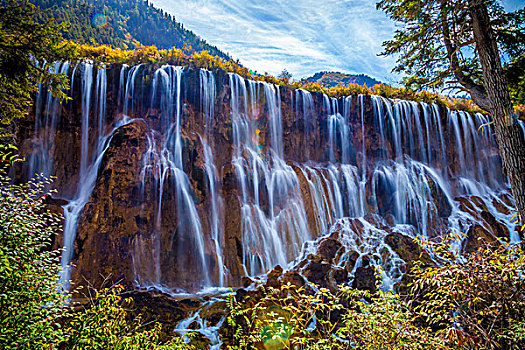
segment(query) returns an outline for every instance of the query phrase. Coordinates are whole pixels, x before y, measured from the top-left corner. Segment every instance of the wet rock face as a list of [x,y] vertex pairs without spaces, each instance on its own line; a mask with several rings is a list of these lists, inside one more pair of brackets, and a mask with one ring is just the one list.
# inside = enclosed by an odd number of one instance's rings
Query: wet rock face
[[376,285],[377,279],[377,275],[374,266],[367,266],[365,267],[360,267],[356,269],[354,281],[352,283],[352,287],[361,290],[365,290],[374,293],[377,291]]
[[325,240],[324,240],[319,247],[318,251],[320,256],[323,260],[328,262],[331,263],[333,262],[338,252],[342,247],[342,245],[339,241],[334,239],[329,238]]
[[[290,270],[273,271],[268,277],[268,284],[288,282],[300,286],[308,281],[333,289],[339,284],[352,282],[357,288],[372,290],[375,286],[374,265],[384,265],[397,283],[420,251],[409,237],[420,233],[432,239],[447,232],[450,217],[457,207],[471,217],[459,227],[468,235],[463,250],[474,251],[479,236],[489,240],[510,236],[509,227],[501,222],[511,211],[512,203],[504,195],[488,204],[484,198],[464,195],[457,189],[468,173],[460,173],[471,155],[477,163],[486,161],[473,154],[457,155],[456,133],[464,143],[476,137],[463,117],[452,118],[442,106],[426,106],[399,101],[387,115],[388,102],[380,97],[354,96],[334,100],[320,94],[295,91],[282,87],[273,96],[264,91],[270,86],[247,83],[235,91],[240,94],[245,88],[250,93],[232,99],[232,77],[223,71],[214,72],[214,98],[206,103],[202,71],[185,69],[177,81],[175,71],[162,73],[152,66],[122,68],[116,64],[107,69],[106,114],[101,114],[98,75],[92,75],[92,92],[85,93],[85,68],[79,64],[72,89],[74,100],[52,111],[43,97],[41,113],[19,125],[20,148],[28,157],[28,164],[17,168],[18,179],[28,178],[29,172],[49,165],[57,179],[54,185],[58,191],[50,204],[58,213],[64,204],[74,199],[79,186],[84,143],[91,159],[101,134],[107,133],[117,122],[129,117],[134,121],[117,129],[104,150],[93,189],[79,217],[74,246],[72,279],[79,285],[87,281],[97,286],[104,276],[127,285],[158,286],[168,289],[194,291],[206,285],[248,285],[252,281],[245,278],[248,260],[254,255],[277,254],[280,248],[286,262],[293,261],[305,241],[319,239],[317,246]],[[263,225],[274,230],[253,250],[247,252],[246,230]],[[274,116],[269,98],[279,96],[280,119]],[[496,148],[485,139],[484,153],[497,158]],[[304,214],[304,223],[289,215],[291,207]],[[196,216],[198,220],[199,237],[191,232]],[[475,169],[477,178],[490,176],[489,172]],[[276,157],[275,144],[282,147],[282,156]],[[249,123],[253,124],[253,135],[247,132]],[[89,111],[85,109],[85,100],[91,100]],[[279,216],[285,217],[279,225],[274,223]],[[126,81],[135,71],[137,79]],[[240,114],[232,115],[234,105]],[[85,112],[90,114],[86,128]],[[405,235],[394,229],[401,226]],[[241,186],[243,175],[247,189]],[[291,228],[301,227],[300,233]]]
[[[295,285],[304,285],[304,280],[335,292],[340,284],[349,284],[355,288],[375,292],[378,273],[375,265],[378,265],[379,259],[388,260],[395,259],[398,253],[403,259],[410,259],[415,253],[410,250],[416,246],[411,239],[396,232],[392,232],[392,228],[377,215],[369,215],[364,219],[344,219],[337,222],[332,228],[332,232],[318,239],[309,250],[311,253],[302,258],[281,277],[276,280],[281,283],[291,283]],[[268,276],[268,282],[273,274],[273,270]],[[404,249],[408,250],[410,254],[405,254]],[[405,244],[411,247],[406,249]],[[273,286],[277,283],[273,282]]]
[[491,204],[495,207],[496,211],[490,211],[485,202],[480,197],[474,196],[456,198],[460,203],[460,207],[466,212],[470,214],[474,219],[472,225],[464,232],[465,238],[462,245],[462,249],[465,253],[476,251],[480,246],[496,244],[498,239],[503,239],[507,241],[511,240],[509,228],[501,221],[496,219],[495,215],[501,216],[509,215],[509,206],[504,202],[508,199],[506,195],[502,195],[500,198],[494,197]]
[[145,124],[137,120],[117,131],[111,140],[107,151],[100,167],[96,184],[91,197],[79,219],[77,236],[75,249],[76,253],[76,267],[72,276],[73,281],[81,282],[85,279],[96,286],[100,284],[103,278],[107,277],[116,282],[120,281],[130,284],[134,279],[132,256],[133,247],[135,236],[141,231],[141,227],[153,214],[153,208],[144,211],[144,204],[139,201],[140,187],[140,180],[134,175],[140,170],[144,151],[146,147],[145,132]]

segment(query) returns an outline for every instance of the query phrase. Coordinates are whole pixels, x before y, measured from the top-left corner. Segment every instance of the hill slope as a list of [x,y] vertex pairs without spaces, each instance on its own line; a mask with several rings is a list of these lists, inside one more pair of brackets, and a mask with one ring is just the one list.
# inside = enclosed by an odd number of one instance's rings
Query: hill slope
[[143,45],[154,45],[159,49],[175,47],[181,48],[185,45],[191,46],[192,50],[199,51],[206,50],[212,55],[230,59],[228,55],[221,51],[217,47],[210,45],[191,31],[187,30],[170,15],[143,0],[29,0],[42,9],[41,20],[53,18],[60,22],[70,23],[70,27],[63,37],[82,43],[89,43],[106,44],[121,48],[133,48],[139,43]]
[[307,82],[318,83],[327,87],[332,87],[340,85],[347,86],[350,84],[354,83],[358,84],[362,86],[366,83],[366,86],[371,87],[377,84],[382,84],[381,82],[371,77],[364,74],[355,75],[353,74],[347,74],[336,72],[319,72],[310,77],[306,78],[301,81]]

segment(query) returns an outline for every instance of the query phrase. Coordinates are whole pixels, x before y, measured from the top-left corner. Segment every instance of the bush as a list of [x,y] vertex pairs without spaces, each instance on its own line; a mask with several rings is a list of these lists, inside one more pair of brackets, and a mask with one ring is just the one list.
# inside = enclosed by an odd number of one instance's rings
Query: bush
[[435,252],[435,259],[441,264],[435,267],[423,268],[417,262],[412,271],[414,281],[411,288],[412,306],[422,322],[430,326],[446,337],[451,345],[458,346],[466,345],[476,349],[522,349],[525,345],[525,254],[519,246],[498,245],[489,245],[482,242],[477,251],[466,254],[460,259],[451,252],[450,245],[456,245],[456,237],[438,243],[422,240],[418,242],[428,250]]
[[174,338],[166,344],[160,344],[159,337],[162,326],[156,322],[153,327],[143,324],[141,316],[131,318],[124,306],[133,304],[131,298],[122,299],[123,286],[118,285],[112,288],[105,288],[100,291],[90,290],[89,302],[81,312],[74,313],[65,323],[65,332],[68,338],[63,346],[64,349],[73,350],[91,349],[96,350],[118,350],[122,349],[131,350],[147,350],[164,349],[168,350],[187,349],[193,349],[180,337]]
[[192,349],[182,338],[178,337],[163,345],[159,340],[161,326],[157,323],[146,329],[139,316],[132,318],[124,307],[131,299],[121,300],[122,287],[118,286],[100,291],[93,290],[88,305],[75,312],[71,308],[67,300],[71,297],[68,293],[62,293],[59,287],[59,262],[60,252],[51,249],[52,239],[60,230],[60,216],[48,211],[43,201],[48,194],[45,189],[50,183],[40,178],[22,185],[13,185],[10,179],[0,172],[0,346],[1,350],[22,349],[94,349],[128,350],[137,349],[163,349],[167,350]]
[[45,181],[32,181],[23,185],[12,185],[10,179],[0,173],[0,343],[0,349],[56,349],[58,343],[64,338],[64,333],[58,325],[59,319],[67,308],[65,297],[59,292],[58,283],[59,263],[58,265],[59,252],[50,250],[51,237],[59,231],[59,217],[47,211],[43,202]]
[[336,292],[310,285],[297,289],[290,285],[284,285],[280,289],[264,288],[244,301],[237,301],[233,296],[227,301],[231,314],[228,320],[234,331],[234,349],[266,348],[273,349],[494,349],[525,349],[525,254],[520,246],[481,244],[477,251],[459,256],[454,253],[461,237],[453,235],[438,242],[416,239],[418,243],[433,254],[437,266],[423,267],[422,262],[415,262],[410,274],[412,282],[406,300],[391,292],[384,292],[380,285],[376,294],[340,286]]
[[279,289],[269,288],[260,291],[263,297],[252,305],[239,302],[232,296],[228,300],[231,316],[227,319],[234,330],[234,344],[231,349],[251,349],[264,347],[270,349],[297,349],[306,350],[331,349],[449,349],[429,329],[416,327],[412,321],[412,314],[405,303],[396,294],[381,291],[373,295],[366,291],[359,291],[342,285],[335,294],[324,288],[302,287],[296,290],[295,286],[288,284]]

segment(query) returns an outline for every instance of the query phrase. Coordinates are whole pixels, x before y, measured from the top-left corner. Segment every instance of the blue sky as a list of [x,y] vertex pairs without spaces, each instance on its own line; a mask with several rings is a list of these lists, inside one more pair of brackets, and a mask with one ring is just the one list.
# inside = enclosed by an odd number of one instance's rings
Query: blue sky
[[[392,37],[396,25],[381,12],[375,9],[376,0],[220,0],[149,0],[157,7],[161,8],[175,16],[176,20],[183,23],[184,27],[191,30],[211,44],[239,59],[243,65],[262,73],[279,74],[285,67],[297,79],[311,75],[318,71],[331,70],[349,73],[365,73],[384,82],[392,83],[400,79],[389,72],[395,64],[395,58],[378,56],[382,50],[381,43]],[[512,10],[523,6],[523,0],[505,0],[505,7]]]

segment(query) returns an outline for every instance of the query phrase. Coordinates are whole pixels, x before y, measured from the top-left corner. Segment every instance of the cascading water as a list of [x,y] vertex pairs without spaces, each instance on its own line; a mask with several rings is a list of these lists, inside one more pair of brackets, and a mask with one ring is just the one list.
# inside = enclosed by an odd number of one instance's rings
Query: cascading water
[[200,69],[199,73],[200,85],[200,108],[205,117],[205,121],[206,133],[210,134],[212,130],[212,124],[214,120],[214,115],[216,95],[216,87],[215,78],[213,72],[204,69]]
[[[431,237],[449,232],[465,232],[478,221],[473,215],[465,213],[454,198],[459,195],[464,197],[477,196],[493,215],[503,222],[508,222],[509,215],[498,213],[493,204],[499,191],[507,187],[499,170],[498,160],[491,154],[496,146],[490,132],[478,133],[477,128],[489,121],[481,114],[471,116],[464,112],[449,112],[444,129],[439,106],[405,101],[390,100],[377,96],[370,96],[374,116],[370,122],[365,117],[365,96],[361,95],[354,99],[356,112],[352,114],[352,98],[343,98],[344,118],[337,116],[337,104],[325,95],[323,99],[324,108],[328,113],[328,133],[329,165],[299,164],[301,173],[308,185],[311,198],[315,229],[330,236],[334,229],[341,230],[343,238],[352,241],[356,239],[347,235],[358,235],[360,240],[376,237],[382,229],[357,231],[347,229],[340,223],[330,230],[329,227],[339,219],[345,217],[362,219],[368,213],[377,213],[386,218],[391,217],[395,229],[412,237],[418,234]],[[355,165],[344,165],[345,157],[338,157],[347,147],[346,154],[353,154],[353,144],[340,142],[337,136],[345,134],[343,124],[349,122],[357,126],[350,138],[359,140],[356,148],[359,152]],[[450,136],[457,146],[458,168],[447,169],[454,161],[445,148],[444,131]],[[395,282],[400,274],[391,269],[393,260],[397,266],[400,260],[392,254],[390,261],[373,261],[373,263],[391,266],[384,270],[386,279]],[[369,155],[366,150],[373,149],[367,142],[367,138],[375,139],[377,151]],[[371,121],[375,129],[367,127]],[[342,164],[332,163],[340,159]],[[361,255],[373,253],[361,251]],[[360,252],[356,247],[348,248]],[[385,231],[380,236],[384,238]]]
[[[127,122],[126,118],[116,122],[110,132],[106,134],[106,104],[107,78],[105,68],[100,66],[97,70],[95,89],[95,103],[92,102],[94,74],[94,65],[90,62],[83,62],[76,65],[72,72],[71,87],[71,93],[74,87],[74,77],[79,65],[81,69],[81,133],[80,156],[80,167],[76,189],[72,198],[67,198],[68,202],[64,207],[63,251],[61,259],[61,270],[60,283],[63,290],[68,290],[71,271],[70,265],[74,252],[74,244],[77,228],[78,219],[93,190],[99,166],[110,139],[116,130]],[[37,172],[46,176],[52,175],[54,168],[53,152],[56,146],[55,139],[57,124],[60,116],[61,106],[60,101],[47,92],[46,109],[44,119],[38,111],[35,116],[35,131],[40,145],[39,152],[30,154],[29,174]],[[68,61],[60,65],[59,72],[67,74],[70,66]],[[37,102],[45,92],[40,88]],[[54,64],[54,69],[58,70],[59,64]],[[98,130],[94,133],[89,131],[92,129]]]
[[[310,92],[302,89],[298,89],[296,95],[296,101],[295,105],[296,113],[302,112],[304,134],[307,135],[304,144],[304,156],[306,160],[310,159],[310,150],[311,146],[316,147],[315,139],[311,140],[309,136],[312,130],[312,123],[316,121],[317,116],[315,112],[315,107],[313,98]],[[294,119],[299,119],[299,114],[298,116]],[[301,108],[298,107],[300,104]]]
[[223,202],[218,190],[218,173],[213,161],[213,154],[211,149],[204,139],[201,138],[205,156],[205,166],[207,177],[208,190],[210,194],[210,205],[211,214],[209,218],[210,231],[212,240],[214,245],[217,262],[218,276],[218,286],[220,287],[224,286],[225,278],[225,269],[222,248],[224,232],[223,231]]
[[[184,68],[166,65],[155,71],[152,87],[152,95],[151,106],[160,109],[160,124],[157,128],[148,120],[150,132],[148,136],[148,149],[142,171],[142,191],[150,191],[156,194],[157,207],[153,227],[152,260],[146,258],[151,252],[144,252],[141,246],[142,241],[138,238],[135,242],[134,264],[136,280],[142,287],[155,287],[161,289],[171,289],[176,288],[164,277],[163,260],[173,258],[181,266],[185,266],[181,258],[183,251],[191,246],[193,264],[199,265],[201,287],[210,285],[210,280],[208,264],[205,255],[205,245],[201,222],[193,197],[193,191],[188,177],[183,168],[182,149],[183,145],[181,123],[182,114],[181,107],[181,78]],[[162,239],[165,216],[163,209],[165,202],[166,191],[174,191],[176,202],[177,225],[176,230],[168,240],[170,247],[162,247],[167,242]],[[127,84],[126,91],[133,91],[136,70],[132,68],[129,74],[132,82]],[[176,233],[179,243],[177,247],[171,247]],[[153,264],[154,274],[145,271],[151,270]],[[163,256],[162,252],[166,252],[168,256]],[[184,247],[182,242],[187,241]]]
[[203,146],[205,162],[205,169],[206,173],[210,204],[210,212],[209,221],[211,237],[214,244],[218,271],[218,286],[224,286],[225,278],[225,269],[222,248],[224,237],[224,212],[222,196],[219,190],[219,177],[214,161],[213,151],[209,144],[212,140],[213,125],[216,94],[216,85],[213,73],[203,69],[200,70],[201,113],[205,116],[205,132],[206,138],[200,138]]
[[[75,194],[64,207],[63,253],[61,259],[62,273],[60,277],[60,283],[63,290],[69,289],[71,269],[70,265],[74,254],[74,245],[79,217],[91,195],[97,179],[97,174],[105,152],[109,146],[109,142],[117,129],[129,122],[128,118],[123,118],[115,122],[110,132],[105,134],[106,114],[106,100],[107,78],[104,66],[97,69],[97,79],[95,88],[96,98],[96,105],[91,107],[91,102],[93,75],[93,64],[89,62],[82,62],[83,71],[81,80],[82,92],[82,122],[81,159],[78,186]],[[93,134],[89,132],[90,119],[95,119],[98,123],[97,127],[98,133]],[[89,150],[92,143],[95,145],[93,150]],[[90,144],[90,134],[93,138]],[[94,113],[95,118],[91,118]]]
[[81,91],[82,97],[82,121],[81,148],[80,173],[80,177],[83,177],[86,173],[89,163],[89,141],[90,129],[89,131],[90,123],[90,113],[92,92],[93,74],[93,64],[89,62],[85,62],[82,67]]
[[210,325],[209,322],[201,317],[201,311],[213,306],[218,301],[223,301],[223,299],[213,298],[213,299],[204,303],[200,309],[192,314],[187,318],[183,320],[176,326],[174,331],[180,334],[194,334],[196,331],[209,340],[209,350],[217,350],[221,349],[222,342],[219,335],[219,330],[225,321],[223,317],[214,325]]
[[[124,92],[122,96],[122,102],[123,108],[122,113],[125,115],[130,115],[133,111],[135,104],[135,83],[138,75],[144,65],[140,63],[139,65],[132,67],[127,74],[126,84],[125,87],[120,86],[119,90]],[[123,65],[121,69],[121,78],[127,70],[127,65]],[[120,83],[123,83],[124,79],[120,79]],[[120,98],[120,92],[119,95]]]
[[[303,243],[310,238],[304,207],[300,193],[297,176],[291,167],[287,165],[283,159],[281,101],[279,88],[269,84],[246,81],[238,75],[230,74],[233,139],[235,148],[232,162],[235,167],[241,191],[243,265],[247,275],[253,276],[268,270],[277,264],[285,265],[298,254]],[[263,118],[258,112],[263,107],[258,105],[258,90],[262,87],[264,93],[267,115],[270,142],[265,153],[261,131]],[[246,84],[248,84],[250,95],[247,91]]]
[[[362,95],[334,98],[301,90],[284,92],[280,86],[243,79],[235,74],[218,76],[206,69],[187,75],[181,67],[165,66],[152,70],[147,65],[119,66],[120,72],[110,72],[89,62],[82,62],[74,67],[71,94],[81,94],[69,107],[70,116],[78,109],[77,134],[81,136],[78,145],[78,182],[64,209],[65,223],[62,285],[67,289],[78,221],[97,181],[104,181],[99,168],[110,140],[118,127],[129,121],[128,116],[144,127],[144,148],[129,158],[138,159],[137,180],[130,206],[138,209],[131,219],[138,231],[130,233],[131,260],[129,269],[139,287],[176,291],[237,284],[242,275],[254,276],[266,272],[278,264],[284,267],[300,255],[306,242],[339,232],[347,251],[354,250],[363,260],[366,255],[373,264],[382,265],[389,287],[399,280],[402,261],[383,241],[392,229],[412,237],[418,234],[431,238],[449,232],[467,232],[473,225],[486,225],[476,212],[485,211],[504,224],[514,242],[520,240],[510,223],[512,202],[501,200],[499,193],[508,187],[502,174],[490,126],[478,127],[488,124],[487,116],[449,110],[435,103],[419,103]],[[36,102],[35,131],[26,172],[53,175],[56,167],[53,154],[57,152],[54,135],[65,121],[60,103],[41,89]],[[68,73],[70,66],[65,63],[49,68]],[[234,191],[239,201],[232,200],[227,191]],[[110,122],[108,116],[116,116],[117,122]],[[238,226],[225,223],[237,219]],[[358,229],[349,222],[361,222]],[[197,76],[198,84],[189,80]]]
[[[341,154],[340,159],[340,163],[345,164],[349,163],[348,154],[350,150],[349,137],[349,121],[346,119],[347,113],[344,113],[344,116],[339,113],[339,104],[337,99],[331,98],[324,94],[323,97],[323,102],[324,108],[328,116],[329,130],[329,141],[330,149],[329,156],[330,162],[335,163],[336,161],[336,156],[335,151],[338,147],[338,142],[339,140]],[[343,101],[346,110],[351,103],[351,95]]]
[[[58,123],[60,118],[61,107],[60,100],[54,97],[50,91],[47,92],[47,96],[45,114],[41,111],[42,97],[44,94],[43,87],[39,83],[37,98],[35,104],[35,137],[34,142],[38,144],[36,153],[32,153],[28,158],[28,171],[26,175],[28,178],[33,177],[37,173],[47,178],[52,174],[54,165],[54,141]],[[68,61],[61,64],[55,63],[50,65],[48,69],[52,72],[56,73],[67,74],[70,64]]]

